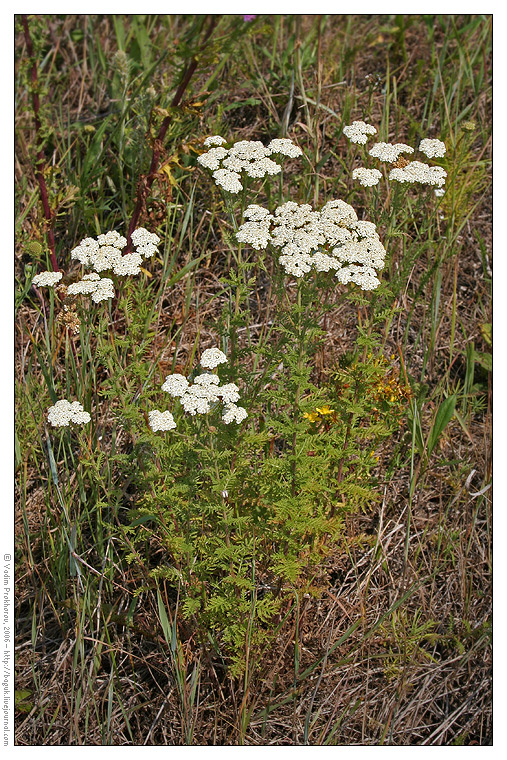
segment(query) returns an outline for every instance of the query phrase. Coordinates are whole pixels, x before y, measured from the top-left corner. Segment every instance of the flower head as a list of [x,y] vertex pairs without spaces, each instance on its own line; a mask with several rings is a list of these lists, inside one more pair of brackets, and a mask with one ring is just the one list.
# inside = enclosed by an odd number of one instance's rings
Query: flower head
[[78,246],[71,251],[71,258],[79,261],[84,266],[91,267],[96,273],[108,270],[113,270],[115,274],[121,275],[138,274],[140,270],[140,264],[144,258],[151,258],[157,251],[157,247],[160,242],[159,236],[149,232],[141,226],[132,233],[131,238],[135,249],[133,253],[122,255],[122,250],[127,244],[127,239],[114,230],[98,235],[97,239],[89,238],[83,239]]
[[432,139],[426,138],[421,141],[419,147],[419,151],[423,152],[427,157],[432,158],[436,157],[440,158],[444,156],[446,151],[446,147],[444,143],[437,139]]
[[361,120],[356,120],[351,125],[343,127],[343,132],[350,141],[359,144],[364,144],[368,141],[368,136],[376,134],[377,129]]
[[95,271],[86,275],[79,281],[68,286],[68,295],[90,295],[95,302],[115,297],[113,282],[110,278],[102,278]]
[[441,166],[433,166],[417,161],[413,161],[404,167],[392,169],[389,174],[389,179],[401,182],[426,184],[431,185],[435,185],[440,188],[445,184],[445,180],[447,173]]
[[215,170],[212,175],[217,185],[221,186],[225,190],[233,194],[239,193],[244,188],[240,181],[240,176],[238,173],[224,169]]
[[316,410],[319,414],[324,415],[328,415],[334,413],[335,410],[331,409],[330,409],[328,405],[324,405],[324,406],[320,408],[316,408]]
[[[227,383],[221,386],[219,376],[211,372],[203,372],[196,375],[192,384],[183,375],[176,373],[167,377],[161,388],[172,396],[180,399],[181,406],[185,412],[193,416],[197,414],[206,414],[211,411],[222,401],[223,407],[223,420],[228,424],[235,419],[239,424],[247,415],[246,410],[235,405],[240,398],[239,387],[234,383]],[[226,355],[217,348],[211,348],[204,351],[201,358],[201,367],[213,369],[219,364],[227,361]],[[153,430],[170,428],[162,428],[161,412],[156,411],[150,412],[150,425]],[[173,427],[171,416],[167,416],[167,424]]]
[[236,384],[232,383],[227,383],[220,387],[217,392],[222,399],[224,404],[232,404],[236,402],[240,399],[239,388]]
[[179,397],[183,395],[189,387],[189,383],[186,377],[176,372],[175,374],[167,376],[165,381],[161,389],[167,392],[174,397]]
[[358,179],[361,185],[366,186],[372,186],[378,184],[379,180],[381,179],[382,175],[380,171],[376,169],[370,169],[363,167],[353,169],[352,176],[353,179]]
[[277,208],[273,215],[258,206],[249,206],[244,214],[250,219],[240,227],[236,236],[239,241],[249,243],[256,249],[266,248],[269,244],[280,250],[279,261],[287,273],[299,278],[313,270],[324,271],[335,270],[335,276],[343,283],[354,282],[365,290],[375,289],[380,284],[375,271],[384,268],[385,250],[372,222],[359,221],[353,207],[341,200],[329,201],[318,213],[308,204],[300,204],[290,201]]
[[210,149],[198,157],[197,161],[202,166],[211,170],[216,184],[228,192],[236,194],[243,189],[241,174],[254,178],[262,178],[268,175],[274,175],[281,172],[281,166],[269,156],[276,154],[284,156],[295,157],[302,155],[301,149],[286,138],[273,139],[266,148],[261,141],[242,140],[235,143],[228,149],[223,147],[225,140],[219,136],[212,136],[205,139],[203,144]]
[[171,430],[177,427],[172,414],[168,411],[161,412],[157,410],[153,410],[148,413],[150,427],[154,432],[160,430]]
[[135,229],[131,236],[132,243],[137,250],[137,252],[146,258],[149,258],[157,252],[160,241],[160,237],[154,233],[151,233],[141,226],[140,228]]
[[52,287],[58,283],[62,278],[62,272],[54,272],[46,271],[35,275],[31,283],[37,287],[44,286],[48,286]]
[[85,424],[91,421],[90,413],[84,411],[82,405],[78,402],[70,402],[66,400],[61,400],[49,408],[47,413],[50,424],[54,427],[66,427],[72,422],[76,424]]
[[294,158],[303,155],[303,151],[288,138],[275,138],[268,144],[267,149],[271,151],[271,153],[277,153]]
[[212,369],[218,366],[219,364],[227,362],[227,358],[225,354],[217,348],[211,348],[204,351],[201,357],[200,363],[203,368],[207,368]]
[[114,273],[118,275],[135,275],[141,272],[140,266],[142,262],[142,254],[134,250],[134,252],[121,256],[115,263],[113,267]]
[[216,135],[215,136],[211,136],[205,139],[204,142],[204,146],[206,147],[215,146],[219,146],[226,143],[227,142],[223,137]]
[[237,406],[233,403],[231,403],[224,407],[224,412],[222,416],[222,419],[225,424],[229,424],[234,421],[238,424],[242,422],[248,415],[246,411],[243,407]]
[[413,153],[415,149],[403,143],[392,144],[383,142],[378,142],[369,151],[369,155],[383,162],[393,163],[397,161],[399,157],[402,153]]

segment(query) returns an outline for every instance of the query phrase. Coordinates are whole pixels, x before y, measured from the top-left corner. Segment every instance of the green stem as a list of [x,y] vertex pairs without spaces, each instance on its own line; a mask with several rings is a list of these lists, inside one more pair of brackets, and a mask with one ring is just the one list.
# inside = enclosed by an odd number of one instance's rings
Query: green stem
[[[297,318],[297,342],[298,358],[297,362],[298,380],[294,402],[293,411],[293,423],[295,427],[297,423],[299,412],[299,405],[301,393],[301,388],[300,373],[302,369],[304,356],[304,331],[302,327],[302,316],[301,312],[302,306],[302,282],[298,280],[297,291],[297,305],[298,309]],[[297,441],[297,433],[294,427],[292,443],[292,453],[293,457],[292,464],[292,489],[291,487],[292,496],[295,496],[296,490],[296,462],[295,458]]]

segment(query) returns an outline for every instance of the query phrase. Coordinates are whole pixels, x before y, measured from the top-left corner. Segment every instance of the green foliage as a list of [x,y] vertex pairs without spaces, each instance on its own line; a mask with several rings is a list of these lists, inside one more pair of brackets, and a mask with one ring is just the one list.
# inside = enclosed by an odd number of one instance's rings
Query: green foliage
[[[246,651],[259,653],[274,637],[276,616],[294,594],[318,593],[317,570],[333,546],[341,540],[345,516],[360,509],[369,510],[380,499],[375,487],[376,448],[399,428],[409,391],[399,382],[381,353],[380,337],[371,326],[359,329],[356,354],[330,374],[328,383],[319,387],[312,382],[312,360],[326,338],[318,323],[329,308],[326,302],[327,279],[298,282],[293,300],[288,295],[286,278],[276,274],[274,281],[274,324],[268,338],[249,349],[237,349],[237,330],[249,323],[249,292],[255,284],[251,265],[237,256],[237,269],[222,278],[224,294],[236,291],[236,297],[225,300],[221,325],[230,348],[229,365],[223,372],[231,380],[242,378],[249,417],[241,426],[223,424],[217,409],[204,417],[187,418],[176,401],[172,408],[178,431],[148,435],[136,433],[135,457],[143,445],[142,474],[137,481],[137,503],[126,531],[153,578],[162,579],[179,593],[181,615],[193,622],[201,636],[210,631],[224,658],[228,658],[232,674],[239,675],[246,665]],[[254,360],[256,373],[245,370]]]

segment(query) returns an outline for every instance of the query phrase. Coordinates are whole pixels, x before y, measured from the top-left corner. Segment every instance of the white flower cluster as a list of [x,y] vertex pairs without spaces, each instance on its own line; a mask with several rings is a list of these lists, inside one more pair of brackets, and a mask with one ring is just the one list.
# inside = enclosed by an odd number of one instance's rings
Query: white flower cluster
[[62,278],[62,272],[55,272],[45,271],[36,275],[35,275],[32,281],[32,284],[38,287],[41,286],[48,286],[52,287],[58,283]]
[[383,142],[378,142],[369,151],[369,155],[376,158],[384,162],[392,163],[396,162],[402,153],[408,153],[410,154],[414,152],[413,148],[403,143],[392,144]]
[[364,167],[353,169],[352,176],[353,179],[358,179],[361,185],[368,187],[378,184],[379,180],[381,179],[382,175],[380,171],[376,169],[369,169]]
[[426,138],[421,141],[419,147],[419,151],[424,153],[427,157],[432,158],[440,158],[444,156],[446,151],[446,147],[444,143],[437,139],[432,139]]
[[[222,420],[227,424],[233,421],[239,423],[248,416],[245,408],[235,405],[240,398],[239,389],[235,383],[227,383],[221,386],[219,376],[208,371],[194,377],[192,385],[186,377],[177,373],[168,376],[161,388],[174,398],[179,398],[184,411],[192,415],[209,413],[215,403],[223,402]],[[154,430],[169,430],[176,426],[173,418],[168,411],[163,414],[155,410],[149,413],[150,427]],[[203,352],[200,363],[203,368],[212,369],[227,361],[225,354],[216,347]]]
[[441,166],[432,166],[418,161],[414,161],[402,168],[395,168],[390,171],[389,175],[389,179],[401,182],[416,183],[431,185],[435,185],[440,188],[445,184],[445,180],[447,173]]
[[204,145],[210,149],[197,158],[197,162],[202,166],[211,170],[216,183],[228,192],[236,194],[242,190],[241,173],[253,178],[262,178],[268,175],[274,175],[281,172],[281,166],[269,157],[274,154],[279,154],[293,158],[302,155],[302,150],[289,139],[285,138],[273,139],[266,148],[260,141],[253,141],[243,140],[235,143],[228,149],[222,147],[226,141],[218,135],[206,138]]
[[211,348],[204,351],[201,357],[200,363],[203,368],[213,369],[222,363],[226,363],[227,359],[225,354],[217,348]]
[[343,127],[343,132],[351,142],[359,144],[365,144],[367,141],[369,136],[376,134],[377,129],[361,120],[356,120],[351,125]]
[[[415,149],[403,143],[394,144],[383,142],[378,142],[369,149],[368,154],[382,162],[395,164],[389,174],[389,179],[404,183],[416,183],[434,185],[441,191],[448,173],[440,166],[433,166],[417,161],[408,162],[405,158],[400,158],[401,154],[413,154]],[[425,138],[420,142],[419,150],[430,158],[440,158],[444,156],[446,151],[445,145],[441,140]],[[352,178],[360,181],[361,185],[368,186],[377,184],[382,175],[378,170],[363,167],[352,170]],[[355,122],[349,127],[344,127],[344,133],[354,142],[366,143],[368,133],[365,128],[369,126],[362,122]]]
[[78,424],[85,424],[91,421],[90,413],[84,411],[82,405],[78,402],[70,402],[66,400],[60,400],[53,406],[48,409],[48,421],[55,427],[61,427],[68,426],[70,422]]
[[215,136],[211,136],[205,139],[204,142],[204,147],[208,147],[216,145],[221,145],[226,143],[227,141],[222,137],[217,135]]
[[68,286],[68,294],[73,295],[82,294],[87,295],[91,295],[93,301],[97,303],[101,301],[114,297],[115,294],[112,280],[108,278],[100,278],[99,274],[94,272],[83,276],[82,280]]
[[286,272],[300,278],[313,268],[317,271],[335,270],[335,275],[341,283],[354,282],[364,290],[375,290],[380,283],[376,270],[383,270],[386,252],[372,222],[359,221],[353,207],[339,199],[327,203],[320,212],[313,211],[310,205],[288,202],[276,209],[274,215],[258,205],[250,205],[243,214],[250,220],[242,225],[236,235],[238,241],[248,243],[258,249],[266,248],[269,243],[280,250],[279,260]]
[[90,295],[95,302],[112,298],[115,294],[112,280],[108,278],[101,279],[97,273],[109,270],[120,276],[140,274],[142,261],[153,256],[157,252],[160,239],[156,234],[148,232],[145,228],[140,227],[133,232],[131,237],[135,250],[131,253],[122,255],[122,250],[127,244],[127,239],[114,230],[98,235],[97,239],[88,237],[82,240],[79,245],[71,251],[71,258],[79,261],[83,266],[90,267],[95,271],[90,274],[85,275],[82,280],[69,286],[68,291],[70,295],[83,294]]
[[150,233],[145,228],[141,227],[133,231],[131,238],[134,246],[138,253],[145,258],[149,258],[158,252],[158,246],[160,242],[159,236],[154,233]]
[[83,265],[93,268],[95,272],[99,272],[112,269],[115,274],[138,274],[140,270],[139,266],[143,258],[149,258],[157,252],[157,247],[161,240],[155,233],[149,233],[145,228],[138,228],[132,234],[132,241],[136,252],[122,256],[122,250],[127,244],[126,238],[113,231],[101,234],[96,238],[86,238],[75,248],[71,252],[71,258],[79,260]]
[[162,431],[174,429],[176,426],[173,416],[169,411],[161,412],[157,410],[149,411],[149,424],[152,430],[155,431],[162,430]]

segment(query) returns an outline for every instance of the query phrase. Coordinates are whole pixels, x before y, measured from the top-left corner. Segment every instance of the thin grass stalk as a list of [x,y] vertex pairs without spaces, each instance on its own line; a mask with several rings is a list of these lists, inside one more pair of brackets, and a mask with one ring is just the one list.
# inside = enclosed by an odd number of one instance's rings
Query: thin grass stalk
[[[127,232],[127,245],[124,252],[128,254],[132,249],[131,235],[137,227],[141,213],[157,173],[164,139],[172,119],[172,115],[168,114],[163,121],[154,144],[150,166],[147,175],[143,176],[138,185],[137,198],[133,214]],[[190,62],[185,70],[180,84],[171,102],[171,108],[177,108],[185,92],[198,65],[198,56],[195,56]],[[207,42],[215,27],[218,19],[216,15],[212,15],[209,21],[207,29],[200,47],[199,53],[202,54]]]
[[50,252],[50,258],[53,269],[55,272],[59,271],[56,255],[53,227],[53,217],[49,203],[49,199],[48,192],[44,176],[44,170],[45,160],[41,130],[39,86],[37,60],[34,55],[34,50],[29,28],[27,15],[23,14],[21,17],[28,54],[28,58],[32,60],[31,75],[31,85],[32,103],[36,136],[36,145],[40,146],[37,152],[37,157],[34,169],[39,188],[46,223],[47,241]]

